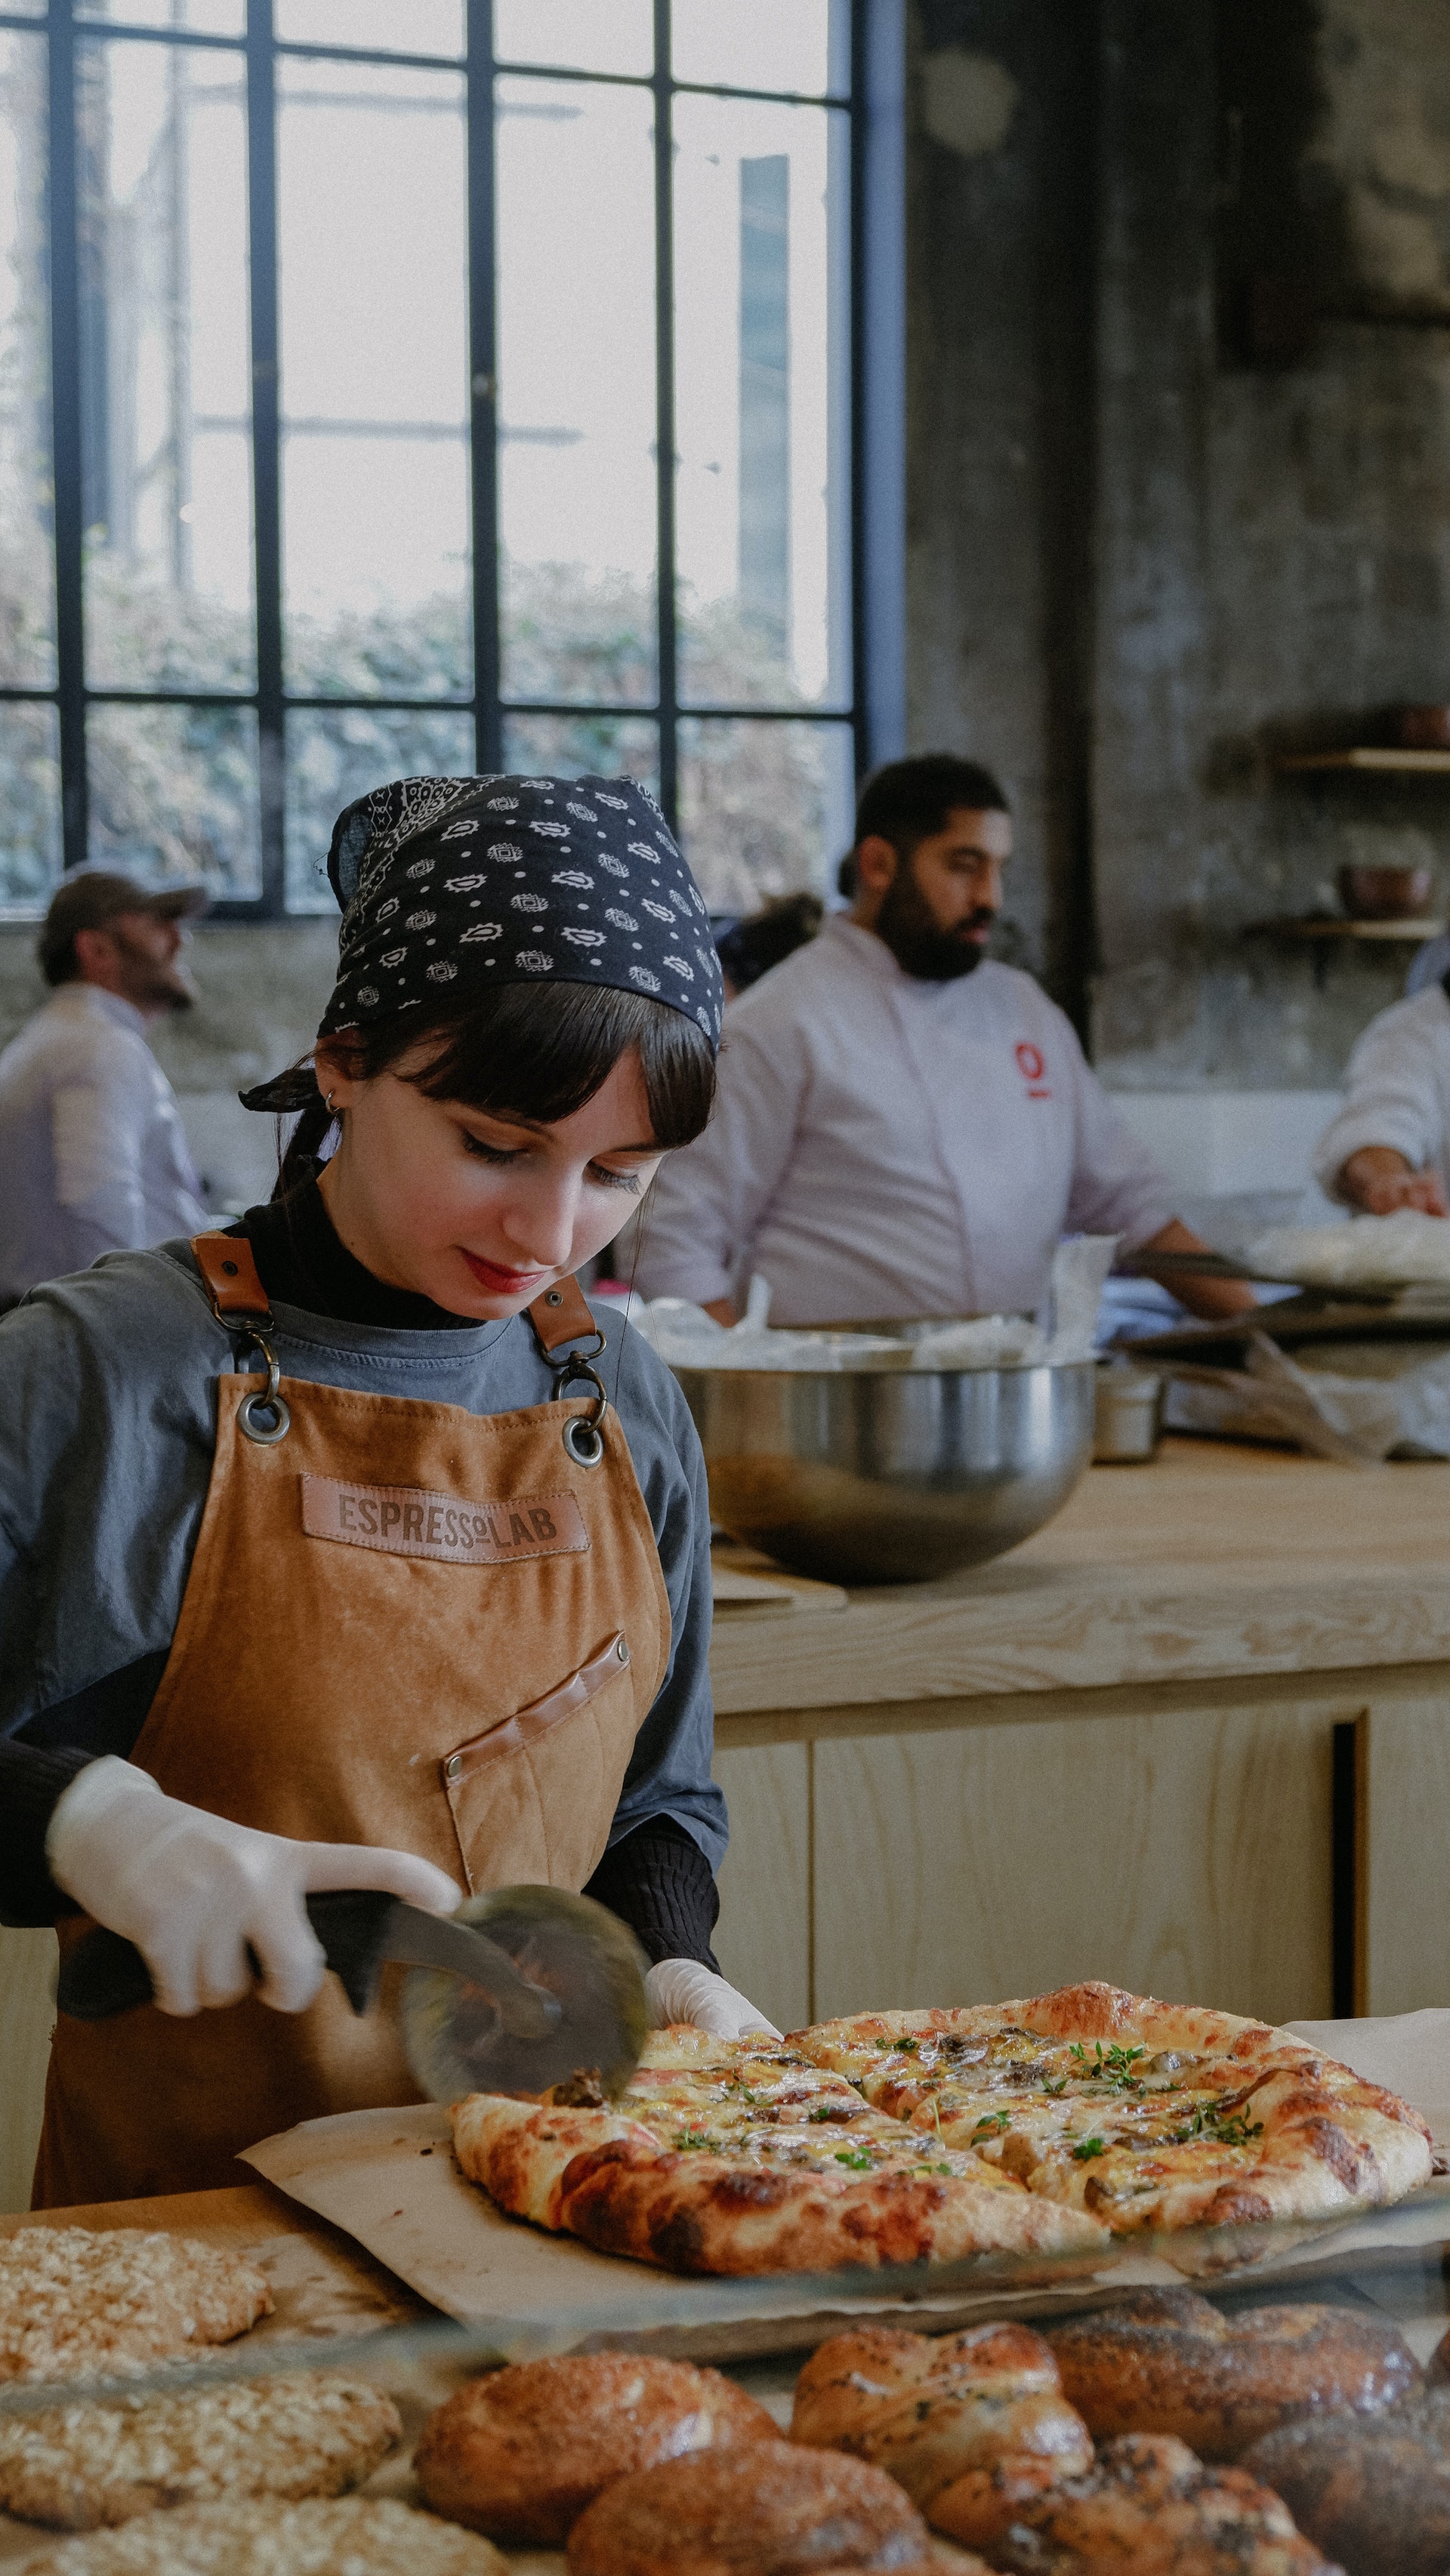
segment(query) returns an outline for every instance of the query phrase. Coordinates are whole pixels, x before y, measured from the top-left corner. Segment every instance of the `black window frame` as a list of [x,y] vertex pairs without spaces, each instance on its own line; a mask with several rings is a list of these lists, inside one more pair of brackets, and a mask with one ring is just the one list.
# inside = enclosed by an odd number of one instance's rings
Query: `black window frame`
[[[58,710],[63,870],[88,859],[87,708],[102,705],[253,707],[258,723],[261,889],[257,898],[218,898],[210,919],[257,923],[309,917],[288,907],[284,804],[286,715],[292,710],[471,713],[479,771],[503,767],[503,725],[511,714],[642,719],[658,725],[660,798],[673,828],[677,820],[680,721],[702,718],[849,726],[857,776],[904,749],[902,185],[901,80],[904,0],[847,0],[851,86],[847,96],[678,81],[671,70],[671,0],[653,0],[654,73],[645,76],[598,73],[495,56],[492,0],[466,0],[466,49],[463,57],[284,41],[274,34],[273,0],[245,0],[245,34],[231,37],[75,15],[74,0],[51,0],[42,14],[0,9],[0,29],[48,39],[48,205],[57,677],[54,688],[0,685],[0,702],[51,704]],[[303,694],[286,689],[283,645],[277,255],[276,65],[294,57],[462,71],[466,93],[474,687],[471,697]],[[241,55],[246,62],[256,677],[254,690],[95,689],[86,684],[83,606],[82,320],[77,128],[77,42],[98,37],[203,47]],[[850,488],[849,503],[851,689],[843,705],[681,703],[676,616],[673,234],[673,99],[679,94],[775,99],[842,110],[849,119]],[[654,704],[502,699],[500,692],[498,437],[496,386],[494,81],[518,74],[650,89],[654,103],[658,693]]]

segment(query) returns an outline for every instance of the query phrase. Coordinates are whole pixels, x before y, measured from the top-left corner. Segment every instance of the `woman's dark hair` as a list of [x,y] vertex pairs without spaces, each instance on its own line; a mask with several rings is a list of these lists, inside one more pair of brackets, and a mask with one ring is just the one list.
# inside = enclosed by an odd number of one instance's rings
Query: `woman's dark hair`
[[[714,1100],[714,1053],[703,1030],[670,1005],[616,989],[557,982],[541,986],[508,985],[481,999],[476,993],[334,1034],[332,1043],[347,1054],[354,1078],[371,1080],[431,1040],[432,1052],[405,1076],[429,1098],[548,1124],[571,1115],[596,1093],[622,1055],[638,1048],[653,1134],[663,1150],[684,1146],[704,1129]],[[334,1120],[311,1077],[306,1059],[287,1098],[276,1083],[244,1096],[247,1105],[302,1111],[281,1160],[275,1196],[280,1197],[311,1175]]]

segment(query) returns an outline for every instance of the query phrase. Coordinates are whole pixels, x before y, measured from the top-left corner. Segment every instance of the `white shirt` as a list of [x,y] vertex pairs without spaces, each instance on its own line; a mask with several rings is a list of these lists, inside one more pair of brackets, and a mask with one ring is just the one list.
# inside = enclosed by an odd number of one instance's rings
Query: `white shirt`
[[1326,1193],[1335,1196],[1335,1180],[1345,1161],[1366,1145],[1396,1148],[1414,1168],[1434,1170],[1450,1194],[1450,1002],[1438,981],[1375,1016],[1356,1044],[1347,1066],[1345,1103],[1319,1141],[1313,1160],[1315,1174]]
[[120,998],[80,981],[61,986],[0,1055],[0,1299],[13,1302],[39,1281],[85,1269],[104,1251],[142,1248],[202,1230],[207,1220],[174,1094],[146,1041],[143,1014]]
[[637,1284],[644,1293],[710,1301],[740,1292],[757,1269],[772,1283],[772,1320],[781,1324],[1036,1309],[1046,1298],[1053,1251],[1064,1230],[1121,1233],[1133,1244],[1154,1236],[1173,1214],[1165,1180],[1090,1072],[1070,1023],[1030,976],[992,961],[945,985],[910,978],[876,935],[839,916],[732,1005],[726,1016],[718,1108],[704,1136],[666,1159],[642,1215]]

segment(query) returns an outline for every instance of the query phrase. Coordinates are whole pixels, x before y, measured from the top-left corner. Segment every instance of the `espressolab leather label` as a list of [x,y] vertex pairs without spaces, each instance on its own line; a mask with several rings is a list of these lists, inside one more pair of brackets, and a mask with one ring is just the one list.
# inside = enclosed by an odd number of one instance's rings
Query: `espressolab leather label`
[[301,1476],[303,1525],[307,1535],[393,1554],[455,1564],[490,1564],[589,1550],[589,1534],[577,1500],[567,1490],[532,1496],[476,1499],[409,1487],[354,1483],[305,1473]]

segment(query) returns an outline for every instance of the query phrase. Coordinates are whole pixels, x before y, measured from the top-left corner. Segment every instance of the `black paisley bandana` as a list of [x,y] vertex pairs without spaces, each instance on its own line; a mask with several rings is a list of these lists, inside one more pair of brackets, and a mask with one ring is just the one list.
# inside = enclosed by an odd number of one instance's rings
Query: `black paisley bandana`
[[327,871],[343,911],[337,982],[318,1031],[320,1037],[420,1006],[463,982],[478,992],[509,983],[560,981],[643,993],[692,1018],[718,1046],[724,991],[705,904],[652,796],[630,779],[498,777],[406,779],[372,791],[341,814],[333,834]]

